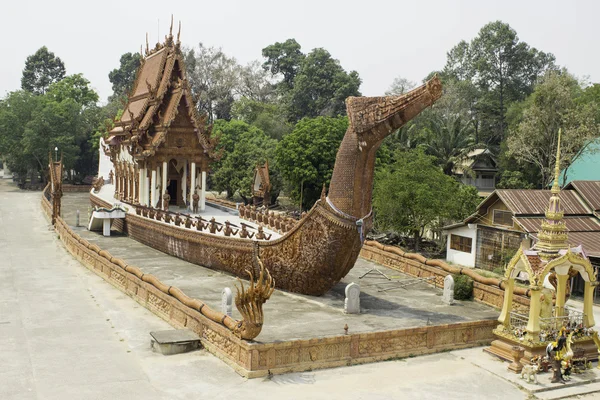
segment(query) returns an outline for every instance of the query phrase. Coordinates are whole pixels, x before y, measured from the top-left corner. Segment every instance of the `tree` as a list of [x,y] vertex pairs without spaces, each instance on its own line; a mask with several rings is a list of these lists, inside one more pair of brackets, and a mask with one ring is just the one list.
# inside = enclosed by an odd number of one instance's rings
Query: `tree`
[[457,167],[461,166],[468,158],[470,153],[475,147],[472,126],[465,123],[460,116],[434,114],[426,121],[425,136],[424,143],[421,145],[427,153],[435,157],[436,164],[441,166],[443,172],[447,175],[451,175],[455,172]]
[[582,92],[576,79],[564,70],[559,72],[555,71],[549,71],[535,88],[533,93],[525,102],[522,108],[522,116],[515,128],[511,131],[507,141],[509,155],[513,157],[520,163],[532,166],[539,172],[541,187],[545,187],[552,182],[556,153],[558,131],[562,128],[561,155],[561,163],[563,167],[570,165],[587,145],[600,134],[599,126],[596,120],[598,113],[599,106],[596,102],[581,103],[577,101]]
[[248,64],[244,67],[240,67],[238,83],[235,91],[238,96],[249,99],[253,101],[265,103],[272,103],[275,99],[275,86],[270,78],[270,74],[261,67],[260,62],[254,61]]
[[112,84],[113,93],[113,97],[126,96],[132,89],[135,79],[137,71],[141,63],[141,55],[138,53],[132,53],[128,52],[121,55],[119,68],[113,69],[109,74],[109,79]]
[[401,77],[395,78],[390,87],[384,94],[388,96],[395,95],[402,95],[416,87],[417,85],[416,83],[405,78]]
[[22,89],[37,95],[44,94],[50,85],[55,82],[59,81],[64,77],[66,72],[64,64],[61,59],[57,57],[44,46],[43,46],[34,54],[27,57],[21,80],[21,85]]
[[300,69],[294,79],[293,86],[289,93],[288,108],[288,114],[290,121],[297,121],[304,117],[333,116],[345,115],[345,99],[350,96],[360,96],[359,88],[361,83],[358,73],[354,71],[347,73],[341,66],[338,60],[333,59],[328,51],[319,47],[310,52],[303,60]]
[[31,120],[33,112],[38,106],[40,98],[27,91],[16,91],[8,94],[4,99],[0,101],[0,147],[2,150],[2,154],[11,170],[24,181],[29,171],[38,169],[36,161],[26,153],[22,143],[23,136],[26,124]]
[[280,85],[284,91],[290,90],[293,86],[294,80],[306,55],[301,52],[301,46],[297,43],[295,39],[289,39],[282,43],[278,42],[274,44],[266,47],[262,50],[262,56],[267,59],[263,64],[263,69],[270,71],[273,76],[281,74],[283,78]]
[[47,91],[47,95],[51,97],[54,101],[61,102],[67,99],[72,99],[83,108],[88,108],[95,105],[99,99],[98,94],[89,86],[90,82],[80,74],[75,74],[66,77],[60,81],[52,84]]
[[373,197],[373,202],[376,224],[381,229],[410,234],[414,239],[414,250],[418,252],[421,239],[426,229],[434,229],[440,220],[452,218],[463,217],[474,210],[477,200],[476,191],[466,188],[451,177],[444,174],[435,164],[435,159],[420,150],[413,150],[397,153],[395,163],[379,170],[376,174]]
[[241,120],[258,128],[273,139],[280,140],[283,136],[291,131],[293,127],[286,119],[284,113],[279,104],[273,103],[267,103],[254,100],[246,97],[242,97],[233,104],[231,114],[233,118]]
[[348,119],[344,117],[333,118],[329,117],[318,117],[316,118],[305,118],[299,121],[292,132],[284,137],[277,145],[275,159],[281,175],[288,187],[286,191],[295,200],[299,202],[302,197],[302,209],[309,209],[319,197],[324,184],[329,185],[338,148],[348,126]]
[[[250,195],[254,169],[258,163],[264,163],[267,159],[271,160],[272,175],[277,173],[273,161],[276,141],[270,138],[257,128],[239,120],[226,121],[222,120],[216,120],[212,131],[219,137],[218,151],[222,149],[223,158],[214,165],[212,176],[213,185],[217,190],[226,192],[230,199],[237,191],[247,204]],[[280,184],[272,177],[276,192],[280,188]]]
[[477,36],[469,43],[462,41],[448,53],[448,58],[444,73],[448,76],[458,80],[466,80],[471,82],[480,90],[477,102],[478,116],[482,130],[483,138],[490,144],[498,146],[504,138],[506,130],[505,114],[508,107],[513,101],[521,101],[532,92],[536,79],[548,69],[554,69],[554,55],[540,51],[519,40],[516,31],[507,24],[499,21],[489,23],[482,28]]
[[235,59],[226,55],[221,48],[208,47],[199,42],[198,48],[185,51],[185,63],[189,82],[198,110],[203,114],[207,114],[211,122],[217,119],[231,119],[231,109],[234,99],[235,90],[238,85],[240,67]]

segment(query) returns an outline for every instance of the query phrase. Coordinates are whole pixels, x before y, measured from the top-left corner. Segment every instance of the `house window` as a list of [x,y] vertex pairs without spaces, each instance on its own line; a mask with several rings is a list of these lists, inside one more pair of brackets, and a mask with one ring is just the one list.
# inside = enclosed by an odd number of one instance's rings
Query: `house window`
[[495,182],[494,175],[486,174],[482,175],[481,176],[481,187],[484,188],[494,188],[495,185],[494,184]]
[[451,249],[464,252],[471,253],[472,249],[472,238],[451,234],[451,238],[450,247]]
[[508,211],[496,210],[494,210],[493,215],[493,224],[496,225],[500,225],[512,227],[513,225],[512,217],[512,213]]

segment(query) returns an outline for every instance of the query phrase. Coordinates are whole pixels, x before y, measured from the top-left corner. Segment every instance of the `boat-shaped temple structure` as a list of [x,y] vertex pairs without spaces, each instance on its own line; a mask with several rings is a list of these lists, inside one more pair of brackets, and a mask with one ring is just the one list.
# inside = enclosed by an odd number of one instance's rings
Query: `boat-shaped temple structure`
[[[157,44],[154,49],[147,48],[124,112],[107,135],[103,148],[114,168],[114,180],[89,194],[95,206],[111,207],[115,200],[131,205],[125,220],[117,226],[131,237],[145,244],[193,263],[247,278],[246,268],[251,265],[256,251],[279,289],[311,295],[322,295],[348,273],[355,263],[367,233],[372,227],[372,195],[375,155],[383,139],[430,106],[441,96],[442,88],[437,77],[404,95],[380,97],[351,97],[346,100],[349,125],[338,152],[330,185],[313,207],[297,222],[243,206],[239,216],[247,220],[239,225],[206,218],[206,177],[212,162],[220,156],[215,151],[216,142],[204,117],[198,115],[186,77],[178,34],[176,41],[170,33],[163,44]],[[173,213],[168,206],[188,209],[187,213]],[[100,175],[107,175],[106,168],[101,168]]]

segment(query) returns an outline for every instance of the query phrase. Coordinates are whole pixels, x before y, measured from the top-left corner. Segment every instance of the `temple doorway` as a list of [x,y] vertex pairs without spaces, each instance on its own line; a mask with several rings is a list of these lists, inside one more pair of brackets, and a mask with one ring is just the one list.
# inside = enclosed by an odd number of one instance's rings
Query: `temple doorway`
[[174,179],[171,179],[167,187],[167,190],[169,194],[170,198],[169,204],[172,205],[177,205],[178,203],[178,180]]

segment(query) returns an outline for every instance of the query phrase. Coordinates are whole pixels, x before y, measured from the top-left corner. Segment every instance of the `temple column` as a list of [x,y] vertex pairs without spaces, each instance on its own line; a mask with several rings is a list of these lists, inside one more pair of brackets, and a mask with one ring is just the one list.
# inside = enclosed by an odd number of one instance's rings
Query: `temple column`
[[185,163],[184,163],[182,179],[182,199],[183,197],[185,203],[187,203],[187,159]]
[[203,169],[201,172],[201,182],[200,203],[200,209],[201,211],[205,211],[205,207],[206,189],[206,170]]
[[583,308],[584,318],[583,323],[584,327],[595,327],[595,321],[593,311],[593,298],[594,286],[588,281],[584,281],[584,304]]
[[157,170],[153,169],[151,173],[150,186],[150,207],[154,208],[156,204],[156,194],[157,174]]
[[514,278],[510,277],[505,283],[506,285],[505,287],[503,305],[501,313],[498,320],[502,325],[508,328],[510,327],[510,314],[512,310],[512,305],[514,289]]
[[[162,167],[162,183],[161,192],[158,198],[162,200],[162,195],[166,193],[167,191],[167,177],[168,173],[167,166],[167,162],[163,160]],[[159,208],[164,209],[164,205]],[[162,206],[162,201],[161,204]]]
[[196,179],[196,163],[192,161],[191,166],[191,182],[190,195],[190,204],[193,208],[193,194],[195,193]]
[[556,299],[555,304],[556,310],[555,317],[560,317],[564,316],[564,308],[566,300],[566,286],[569,275],[565,274],[566,275],[556,273],[557,279]]
[[139,176],[138,175],[137,195],[137,201],[139,204],[143,204],[143,194],[144,178],[143,174],[144,170],[143,168],[138,168],[138,172]]
[[541,305],[540,303],[541,291],[541,287],[537,286],[531,286],[530,289],[530,306],[528,322],[526,330],[528,334],[533,338],[537,338],[539,334],[540,330],[539,318]]
[[144,179],[145,181],[144,186],[144,200],[146,205],[149,206],[150,204],[149,189],[150,191],[150,179],[148,176],[148,172],[147,168],[144,168]]

